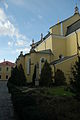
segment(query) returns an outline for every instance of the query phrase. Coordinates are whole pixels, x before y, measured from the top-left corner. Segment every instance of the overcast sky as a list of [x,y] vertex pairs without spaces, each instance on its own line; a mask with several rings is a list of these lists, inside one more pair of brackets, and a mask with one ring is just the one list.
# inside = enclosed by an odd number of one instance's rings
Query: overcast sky
[[40,39],[40,35],[42,32],[44,36],[48,33],[49,29],[52,25],[56,24],[59,18],[59,21],[61,21],[65,19],[74,14],[74,8],[77,1],[78,8],[80,5],[80,1],[78,0],[0,0],[0,62],[4,60],[4,57],[7,61],[8,60],[15,62],[16,58],[17,58],[21,50],[22,52],[23,50],[24,54],[30,51],[30,45],[33,38],[34,38],[35,41],[37,41]]

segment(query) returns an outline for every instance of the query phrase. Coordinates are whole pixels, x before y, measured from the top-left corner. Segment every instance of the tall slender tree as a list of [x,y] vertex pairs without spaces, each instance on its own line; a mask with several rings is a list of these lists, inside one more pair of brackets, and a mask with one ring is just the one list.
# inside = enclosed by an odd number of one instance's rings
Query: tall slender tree
[[70,79],[73,86],[76,90],[76,92],[80,92],[80,57],[78,57],[78,60],[72,68],[72,77]]
[[36,66],[35,64],[34,71],[32,80],[32,84],[35,85],[36,73]]
[[55,82],[56,87],[57,86],[66,85],[66,79],[63,71],[59,69],[57,69],[57,72],[56,70],[54,78]]
[[26,79],[22,65],[21,66],[21,63],[19,67],[16,66],[16,67],[12,69],[11,76],[8,81],[8,83],[11,83],[15,85],[20,86],[26,85],[27,80]]
[[45,86],[50,87],[48,86],[52,85],[53,81],[52,78],[53,80],[53,75],[52,70],[48,62],[46,61],[48,60],[46,60],[43,67],[41,71],[40,80],[40,86]]

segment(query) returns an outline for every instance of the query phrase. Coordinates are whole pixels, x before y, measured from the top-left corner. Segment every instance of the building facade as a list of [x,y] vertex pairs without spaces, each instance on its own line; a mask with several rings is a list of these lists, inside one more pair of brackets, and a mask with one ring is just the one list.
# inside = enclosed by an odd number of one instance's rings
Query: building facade
[[57,69],[61,69],[64,73],[66,78],[67,83],[69,83],[69,80],[71,72],[71,67],[75,64],[75,60],[76,62],[80,53],[80,16],[79,11],[77,6],[76,5],[74,14],[70,17],[60,22],[55,25],[50,27],[50,31],[48,33],[44,38],[42,33],[41,35],[41,39],[37,42],[35,43],[33,39],[30,52],[24,55],[23,55],[22,51],[20,54],[16,62],[18,66],[21,64],[22,64],[28,82],[32,82],[32,77],[34,72],[34,68],[36,64],[38,67],[37,71],[38,77],[38,79],[41,73],[41,70],[46,59],[49,62],[52,68],[53,72],[53,77]]
[[16,65],[14,63],[7,61],[4,60],[4,62],[1,62],[0,65],[0,80],[8,80],[11,75],[11,69]]

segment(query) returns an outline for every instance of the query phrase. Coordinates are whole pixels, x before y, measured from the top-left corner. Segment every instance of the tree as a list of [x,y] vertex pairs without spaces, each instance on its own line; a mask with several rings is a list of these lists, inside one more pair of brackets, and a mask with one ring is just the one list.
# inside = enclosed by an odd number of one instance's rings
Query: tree
[[55,82],[55,85],[60,86],[61,85],[65,85],[66,83],[66,79],[64,75],[64,72],[59,69],[57,69],[57,72],[56,70],[54,78]]
[[26,85],[26,81],[27,81],[25,76],[23,68],[21,64],[20,65],[18,68],[16,65],[16,67],[12,69],[11,73],[11,77],[9,78],[8,83],[11,83],[15,85],[20,86]]
[[36,73],[36,66],[35,64],[34,71],[32,79],[32,84],[35,85]]
[[76,64],[71,68],[72,73],[71,71],[72,77],[70,77],[70,81],[72,86],[76,91],[77,93],[80,92],[80,57],[78,57],[78,61],[74,63]]
[[43,67],[41,71],[40,80],[40,86],[47,86],[48,87],[52,85],[53,84],[53,80],[51,79],[53,79],[53,75],[52,70],[48,62],[46,61],[48,60],[46,60]]

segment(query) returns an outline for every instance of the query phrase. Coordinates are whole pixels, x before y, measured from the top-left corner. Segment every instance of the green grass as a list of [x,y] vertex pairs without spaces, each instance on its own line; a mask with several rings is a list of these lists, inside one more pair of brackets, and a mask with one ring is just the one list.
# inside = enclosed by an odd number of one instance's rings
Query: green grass
[[[72,96],[76,95],[68,90],[68,91],[65,90],[65,86],[57,86],[59,87],[55,87],[49,88],[50,87],[36,88],[27,88],[23,89],[23,88],[19,90],[19,92],[15,92],[19,94],[20,91],[20,94],[23,95],[25,94],[25,95],[30,92],[32,94],[40,94],[44,96],[50,95],[53,96]],[[16,88],[16,90],[17,90],[17,89]]]
[[55,96],[53,95],[58,96],[74,96],[75,94],[69,91],[65,91],[64,88],[66,87],[61,86],[63,87],[59,87],[47,88],[43,88],[41,92],[45,95],[52,95]]

